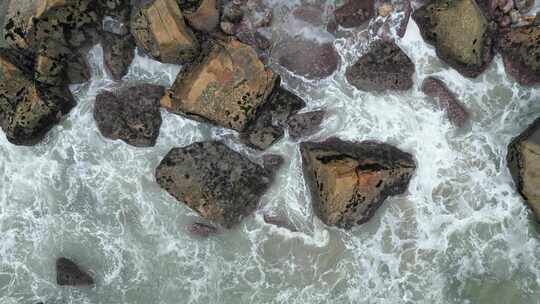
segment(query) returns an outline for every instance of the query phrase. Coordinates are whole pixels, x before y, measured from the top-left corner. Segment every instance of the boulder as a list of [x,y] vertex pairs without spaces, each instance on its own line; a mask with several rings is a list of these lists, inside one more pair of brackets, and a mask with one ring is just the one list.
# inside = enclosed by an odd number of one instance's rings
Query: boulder
[[292,116],[288,119],[288,129],[290,137],[294,140],[314,134],[318,131],[327,113],[323,110],[319,110],[315,111],[297,114]]
[[74,100],[69,90],[64,86],[54,87],[33,81],[33,76],[27,62],[25,67],[24,61],[14,59],[22,59],[21,55],[5,50],[0,50],[0,124],[10,142],[17,145],[33,145],[41,141],[49,130],[60,121],[62,117],[68,113],[75,104]]
[[131,34],[123,35],[119,35],[108,32],[103,32],[102,37],[102,41],[104,56],[104,62],[113,79],[117,81],[121,80],[123,76],[125,76],[135,56],[135,43]]
[[254,119],[272,91],[277,82],[277,76],[261,62],[252,48],[234,39],[223,41],[218,41],[208,50],[209,54],[180,74],[171,88],[161,101],[161,105],[171,112],[183,115],[201,121],[208,121],[219,126],[239,131],[243,131],[250,121]]
[[522,133],[512,140],[508,148],[507,161],[508,166],[516,187],[519,192],[526,201],[532,210],[538,222],[540,222],[540,118],[538,118]]
[[467,111],[460,103],[456,97],[440,79],[433,77],[427,77],[423,82],[422,87],[422,91],[427,95],[434,98],[438,100],[438,105],[446,112],[449,119],[452,124],[458,127],[463,127],[469,119],[469,115]]
[[265,212],[263,215],[263,219],[265,223],[276,226],[277,227],[289,230],[291,232],[297,232],[298,230],[292,222],[290,222],[286,215],[285,216],[284,212],[268,211],[270,212]]
[[284,136],[284,129],[287,119],[292,115],[296,113],[305,106],[304,101],[293,93],[277,85],[276,88],[262,107],[257,116],[253,121],[249,123],[246,129],[242,132],[241,137],[246,144],[257,149],[264,150]]
[[252,213],[257,207],[261,198],[271,183],[271,175],[266,169],[251,161],[246,157],[232,150],[222,143],[213,141],[195,143],[183,148],[174,148],[164,158],[156,169],[156,179],[158,184],[176,199],[183,202],[206,219],[230,228],[237,224],[246,216]]
[[394,42],[388,41],[376,41],[370,47],[367,53],[360,57],[358,61],[351,66],[347,68],[346,75],[348,82],[360,90],[380,92],[388,90],[404,91],[410,89],[413,85],[413,81],[412,77],[415,71],[414,64],[410,59]]
[[425,41],[435,46],[438,57],[460,73],[467,77],[475,77],[482,73],[492,61],[493,55],[492,47],[493,43],[492,35],[488,21],[482,11],[474,0],[457,0],[453,1],[441,0],[432,0],[413,13],[413,18],[416,22]]
[[137,45],[144,53],[157,60],[165,63],[178,64],[183,64],[194,60],[200,52],[200,44],[192,31],[186,24],[182,13],[175,0],[154,0],[137,7],[132,15],[130,26]]
[[94,285],[94,279],[87,272],[83,270],[74,262],[64,257],[61,257],[56,260],[57,284],[61,286],[87,286]]
[[41,43],[37,50],[37,52],[34,69],[34,78],[36,81],[50,85],[66,85],[86,82],[90,80],[91,76],[91,70],[85,56],[79,52],[74,52],[69,48],[59,43],[52,41],[47,41],[47,43]]
[[163,96],[165,89],[160,86],[145,84],[133,87],[129,87],[121,89],[116,92],[103,91],[97,95],[94,108],[94,115],[98,128],[103,136],[114,140],[119,139],[133,146],[140,147],[147,147],[155,145],[159,132],[162,121],[159,106],[159,100]]
[[345,4],[338,8],[334,12],[334,16],[336,20],[339,25],[345,28],[351,28],[360,26],[368,21],[374,17],[375,13],[374,0],[364,0],[360,1],[356,0],[347,0]]
[[186,13],[185,16],[190,26],[194,29],[203,32],[210,33],[216,30],[220,22],[220,13],[218,4],[218,0],[202,0],[199,7],[195,12],[191,13]]
[[372,142],[352,143],[333,138],[323,142],[305,142],[300,144],[305,179],[310,190],[314,212],[326,225],[335,226],[347,229],[366,222],[371,218],[387,197],[403,193],[407,190],[409,182],[416,168],[412,155],[387,144]]
[[540,84],[540,26],[526,26],[513,29],[503,34],[499,42],[499,50],[502,55],[505,66],[506,72],[521,84],[527,86],[534,86]]

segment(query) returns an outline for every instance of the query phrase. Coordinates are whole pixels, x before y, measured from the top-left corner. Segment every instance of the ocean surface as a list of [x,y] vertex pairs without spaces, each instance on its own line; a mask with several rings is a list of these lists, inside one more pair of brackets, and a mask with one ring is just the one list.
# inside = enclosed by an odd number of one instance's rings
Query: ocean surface
[[[323,108],[330,112],[320,132],[305,140],[320,140],[333,136],[355,141],[376,140],[391,143],[415,156],[418,168],[406,194],[388,199],[369,222],[350,231],[327,227],[314,216],[302,174],[298,144],[287,136],[267,151],[285,156],[286,161],[273,186],[262,199],[260,210],[236,228],[205,239],[190,236],[188,227],[198,215],[159,188],[154,177],[154,169],[170,149],[209,139],[221,139],[237,150],[256,158],[262,154],[239,145],[235,133],[162,111],[163,123],[157,145],[152,148],[137,148],[101,137],[93,117],[94,100],[98,91],[117,86],[103,70],[101,46],[94,47],[88,55],[93,69],[92,82],[70,87],[79,103],[61,124],[50,131],[45,141],[33,147],[16,147],[0,136],[0,304],[34,304],[42,300],[47,304],[213,304],[274,303],[295,304],[318,303],[540,303],[540,228],[514,187],[505,160],[508,143],[540,114],[540,88],[523,88],[506,75],[501,58],[497,56],[487,71],[475,79],[467,79],[441,63],[432,47],[423,42],[415,23],[411,20],[406,36],[397,42],[416,64],[415,87],[406,93],[374,94],[356,91],[345,80],[344,71],[362,52],[357,33],[346,33],[333,42],[343,59],[339,70],[332,77],[319,81],[310,81],[294,75],[271,61],[272,67],[283,76],[283,85],[305,99],[309,110]],[[419,91],[421,81],[430,74],[442,78],[470,111],[472,122],[462,130],[456,130],[433,101]],[[169,86],[182,67],[162,64],[138,55],[125,79],[129,83],[146,82]],[[55,259],[60,256],[71,258],[90,271],[97,280],[94,288],[60,288],[55,283]],[[264,223],[262,213],[268,210],[284,213],[299,230],[294,232]],[[276,26],[273,30],[276,36],[283,30]]]

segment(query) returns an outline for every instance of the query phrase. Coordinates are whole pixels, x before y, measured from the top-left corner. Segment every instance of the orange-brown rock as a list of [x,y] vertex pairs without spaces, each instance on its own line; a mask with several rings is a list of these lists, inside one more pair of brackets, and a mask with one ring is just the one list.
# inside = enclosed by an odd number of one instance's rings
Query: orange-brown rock
[[200,53],[200,45],[195,36],[186,24],[182,13],[178,5],[175,0],[154,0],[147,4],[137,8],[131,19],[131,30],[136,42],[137,46],[148,55],[159,61],[166,63],[181,64],[191,61]]
[[387,197],[405,192],[416,167],[412,155],[387,144],[372,142],[352,143],[333,138],[322,143],[306,142],[300,144],[305,178],[311,193],[314,212],[327,225],[349,229],[355,225],[359,225],[369,220]]
[[185,13],[185,16],[188,21],[189,25],[193,28],[199,31],[206,32],[211,32],[215,30],[219,24],[219,20],[220,16],[219,8],[217,0],[203,0],[200,5],[198,9],[193,13]]
[[277,82],[277,76],[261,62],[252,48],[236,40],[215,42],[208,55],[199,62],[192,65],[189,70],[179,75],[172,87],[161,101],[161,105],[170,111],[179,114],[201,121],[208,121],[220,126],[240,131],[244,130],[250,120],[254,119],[261,106],[265,103]]

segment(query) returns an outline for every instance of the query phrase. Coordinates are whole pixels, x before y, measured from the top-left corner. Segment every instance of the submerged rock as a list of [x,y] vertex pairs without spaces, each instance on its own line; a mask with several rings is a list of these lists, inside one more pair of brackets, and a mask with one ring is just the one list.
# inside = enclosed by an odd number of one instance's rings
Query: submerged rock
[[144,53],[157,60],[165,63],[178,64],[183,64],[194,60],[200,52],[200,45],[197,39],[191,30],[186,24],[182,13],[175,0],[154,0],[137,8],[131,18],[131,31],[135,39],[137,45]]
[[295,140],[304,137],[309,136],[316,133],[319,129],[325,117],[326,113],[324,110],[315,111],[297,114],[291,117],[288,121],[288,128],[290,137]]
[[507,73],[523,85],[532,86],[540,84],[540,26],[526,26],[513,29],[503,35],[499,42],[499,49],[502,55]]
[[334,15],[336,20],[339,25],[345,28],[350,28],[357,27],[369,21],[375,15],[375,11],[374,0],[364,0],[360,1],[356,0],[348,0],[345,4],[335,10]]
[[199,62],[194,64],[186,71],[179,74],[174,84],[161,101],[161,105],[171,112],[184,115],[190,118],[201,121],[208,121],[219,126],[236,130],[241,132],[247,127],[248,123],[256,117],[261,107],[267,100],[277,82],[277,76],[261,62],[252,48],[236,40],[232,40],[216,42],[211,48],[208,55]]
[[189,230],[191,234],[196,236],[205,238],[218,233],[218,229],[215,227],[211,225],[198,222],[194,222],[189,228]]
[[155,145],[159,132],[162,121],[159,106],[159,101],[164,93],[164,87],[145,84],[132,87],[125,88],[116,92],[102,91],[96,98],[94,109],[94,115],[98,128],[103,136],[114,140],[119,139],[133,146],[140,147],[147,147]]
[[131,34],[123,35],[119,35],[112,33],[104,32],[102,38],[104,62],[106,67],[111,74],[113,79],[118,81],[122,79],[122,77],[126,75],[135,55],[135,43]]
[[63,286],[87,286],[94,285],[94,279],[86,272],[80,268],[77,264],[70,260],[66,258],[61,257],[56,260],[56,267],[57,275],[56,279],[58,285]]
[[353,143],[333,138],[321,143],[311,142],[305,142],[300,145],[305,178],[311,193],[313,208],[316,215],[327,225],[349,229],[355,225],[359,225],[368,221],[374,214],[387,197],[405,192],[416,167],[412,155],[387,144],[371,142]]
[[281,213],[271,212],[267,212],[263,214],[263,219],[265,223],[276,226],[277,227],[286,229],[292,232],[296,232],[298,231],[296,227],[290,222],[286,215],[285,215]]
[[455,96],[441,80],[434,77],[427,77],[423,82],[422,86],[422,90],[425,94],[429,96],[437,99],[440,107],[445,110],[449,119],[451,123],[458,127],[461,127],[465,125],[469,118],[469,115],[467,111],[460,103]]
[[252,162],[246,157],[232,150],[222,143],[218,142],[199,142],[183,148],[174,148],[169,152],[156,169],[156,179],[158,184],[176,199],[183,202],[189,207],[200,214],[204,218],[229,228],[237,224],[246,216],[252,213],[257,208],[260,199],[271,183],[271,177],[268,171],[257,164]]
[[508,148],[507,163],[517,189],[526,201],[532,210],[538,222],[540,222],[540,118],[538,118],[522,133],[512,140]]
[[346,74],[348,82],[360,90],[379,92],[389,90],[396,90],[401,91],[410,89],[413,84],[412,77],[415,71],[414,65],[410,59],[394,42],[376,41],[370,47],[367,53],[362,56],[359,60],[347,69]]
[[493,59],[493,55],[492,46],[493,42],[488,21],[474,0],[457,0],[453,1],[441,0],[432,0],[413,13],[413,18],[419,26],[423,38],[429,43],[435,46],[438,57],[460,73],[467,77],[476,77],[484,71]]
[[68,113],[75,104],[74,100],[69,90],[64,86],[54,87],[39,83],[34,81],[28,66],[16,65],[24,62],[14,59],[24,58],[10,51],[2,50],[0,54],[0,124],[10,142],[17,145],[34,145],[43,139],[46,133]]

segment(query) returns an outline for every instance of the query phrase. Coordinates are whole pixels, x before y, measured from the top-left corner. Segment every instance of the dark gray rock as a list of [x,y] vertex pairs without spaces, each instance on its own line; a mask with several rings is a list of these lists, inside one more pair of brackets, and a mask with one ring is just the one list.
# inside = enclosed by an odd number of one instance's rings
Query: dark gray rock
[[288,128],[290,137],[295,140],[304,137],[309,136],[315,133],[319,130],[322,123],[325,117],[326,113],[324,110],[319,110],[310,112],[297,114],[289,118],[288,123]]
[[192,235],[205,238],[218,233],[218,229],[215,227],[211,225],[198,222],[194,222],[189,228],[189,230]]
[[56,262],[57,280],[57,284],[61,286],[87,286],[94,285],[94,279],[86,272],[80,268],[77,264],[70,260],[63,257],[59,257]]
[[105,65],[111,74],[114,80],[121,80],[126,73],[134,58],[136,44],[131,34],[123,35],[119,35],[112,33],[104,32],[102,37]]

